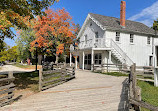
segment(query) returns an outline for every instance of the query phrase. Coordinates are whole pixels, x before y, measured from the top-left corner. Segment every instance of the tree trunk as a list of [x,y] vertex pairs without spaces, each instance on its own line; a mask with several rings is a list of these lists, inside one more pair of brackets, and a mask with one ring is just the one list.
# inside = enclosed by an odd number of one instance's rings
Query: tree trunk
[[42,55],[38,55],[38,65],[41,65],[42,63]]
[[30,60],[31,59],[27,58],[27,64],[30,65]]
[[55,62],[57,65],[58,61],[58,55],[56,53],[56,60]]

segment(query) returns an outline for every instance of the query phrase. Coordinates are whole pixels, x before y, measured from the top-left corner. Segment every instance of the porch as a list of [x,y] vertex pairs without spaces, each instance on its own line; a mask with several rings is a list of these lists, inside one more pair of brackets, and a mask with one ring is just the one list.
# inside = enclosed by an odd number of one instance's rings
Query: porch
[[[76,70],[78,65],[79,67],[79,68],[83,70],[85,69],[89,70],[93,70],[93,66],[94,64],[98,65],[110,63],[114,62],[114,60],[112,60],[112,56],[111,49],[109,48],[93,48],[89,49],[85,49],[77,51],[74,51],[73,54],[74,55],[76,59],[75,58],[75,62]],[[79,64],[77,60],[77,59],[79,56]],[[72,56],[71,52],[70,55],[71,56]],[[72,64],[71,61],[70,64]]]
[[[79,50],[74,51],[73,53],[75,56],[79,56],[79,68],[84,70],[85,69],[93,70],[93,64],[99,65],[104,64],[125,64],[129,66],[133,64],[134,63],[127,55],[118,45],[116,42],[111,39],[100,38],[96,38],[93,40],[91,39],[84,42],[82,41],[79,45]],[[76,63],[76,69],[77,67],[77,60]]]

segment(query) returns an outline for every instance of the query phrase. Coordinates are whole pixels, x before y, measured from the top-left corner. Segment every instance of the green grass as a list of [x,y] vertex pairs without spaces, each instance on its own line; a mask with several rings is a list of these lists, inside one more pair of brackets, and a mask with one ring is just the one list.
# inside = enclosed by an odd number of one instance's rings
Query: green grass
[[[137,84],[141,89],[141,93],[142,101],[143,101],[155,106],[158,106],[158,87],[154,87],[154,83],[153,82],[149,82],[141,81],[138,80]],[[141,111],[151,111],[144,108],[142,108]]]
[[22,68],[29,68],[31,66],[29,65],[22,65],[18,63],[17,63],[15,64],[14,65],[14,66]]
[[[40,91],[38,90],[39,86],[38,81],[39,83],[39,75],[37,71],[33,71],[33,72],[17,73],[14,74],[15,79],[14,83],[15,85],[17,90],[24,89],[28,89],[35,92],[36,92]],[[52,77],[44,80],[45,83],[45,81],[54,80],[59,78],[61,77],[57,75],[61,73],[52,73],[56,75],[55,77]],[[45,84],[45,86],[59,82],[60,81],[57,81],[53,82]],[[53,74],[49,74],[45,76],[44,77],[51,75]],[[69,76],[64,76],[67,77]]]
[[110,72],[106,73],[101,73],[107,75],[115,76],[119,77],[120,76],[127,76],[129,75],[124,73],[118,72]]
[[15,73],[14,75],[15,79],[14,83],[16,87],[17,91],[19,89],[30,89],[31,91],[38,92],[38,86],[39,76],[38,78],[39,75],[37,71],[36,72],[34,71],[32,72],[19,73]]

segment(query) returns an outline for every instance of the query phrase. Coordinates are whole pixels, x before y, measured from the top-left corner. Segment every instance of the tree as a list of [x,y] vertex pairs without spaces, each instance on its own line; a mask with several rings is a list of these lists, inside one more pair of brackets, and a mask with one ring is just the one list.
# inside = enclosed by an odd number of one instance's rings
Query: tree
[[[38,49],[41,53],[42,52],[41,48],[46,48],[48,53],[56,54],[57,57],[59,54],[64,52],[64,47],[69,47],[73,42],[76,38],[75,31],[76,33],[77,29],[75,25],[72,21],[72,18],[68,12],[63,8],[55,11],[50,9],[46,10],[45,9],[46,16],[39,17],[38,15],[36,23],[34,26],[34,29],[36,33],[35,32],[36,39],[31,44],[31,51],[35,50],[35,42],[38,42]],[[52,50],[53,49],[55,50]]]
[[30,51],[30,43],[35,40],[35,32],[30,26],[29,28],[25,30],[21,30],[18,32],[18,36],[16,40],[17,48],[17,52],[19,56],[20,61],[21,60],[25,60],[31,58],[31,55],[33,55]]
[[15,26],[19,28],[27,28],[27,26],[23,20],[23,17],[29,16],[30,18],[34,18],[35,15],[42,15],[46,14],[42,11],[45,7],[46,9],[56,1],[58,2],[60,0],[1,0],[0,7],[0,39],[4,39],[4,37],[14,38],[14,34],[11,30],[11,27],[15,27]]
[[3,62],[7,60],[10,61],[15,61],[16,60],[18,56],[17,51],[17,46],[15,46],[13,47],[0,52],[0,62]]
[[7,49],[7,45],[4,41],[0,40],[0,52],[6,50]]
[[156,31],[158,31],[158,19],[154,21],[153,26],[152,28]]

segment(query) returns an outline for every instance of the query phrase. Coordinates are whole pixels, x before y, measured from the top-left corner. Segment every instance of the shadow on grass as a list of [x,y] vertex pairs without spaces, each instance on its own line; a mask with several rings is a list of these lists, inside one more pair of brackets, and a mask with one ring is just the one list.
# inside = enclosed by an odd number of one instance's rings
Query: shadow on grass
[[15,77],[14,83],[17,89],[20,90],[18,89],[23,89],[30,88],[30,85],[33,85],[38,84],[38,71],[34,71],[32,72],[17,73],[14,73],[14,77]]
[[146,83],[152,86],[154,86],[154,82],[148,81],[143,81]]

